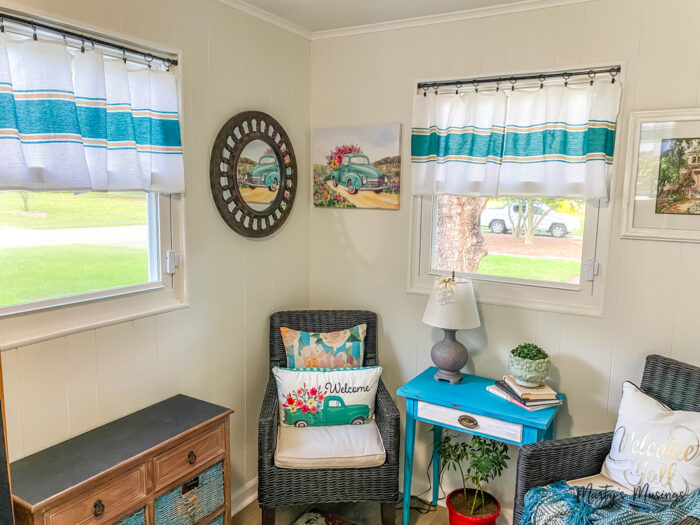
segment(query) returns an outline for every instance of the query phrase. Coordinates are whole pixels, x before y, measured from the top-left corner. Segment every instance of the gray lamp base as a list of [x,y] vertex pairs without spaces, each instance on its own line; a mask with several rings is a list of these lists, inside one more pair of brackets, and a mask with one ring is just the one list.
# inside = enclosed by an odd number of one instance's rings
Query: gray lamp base
[[434,377],[436,381],[448,381],[452,384],[457,384],[463,379],[460,371],[466,364],[468,360],[468,352],[465,346],[455,338],[456,330],[448,329],[443,329],[444,333],[444,339],[440,340],[432,347],[431,354],[432,361],[439,368]]

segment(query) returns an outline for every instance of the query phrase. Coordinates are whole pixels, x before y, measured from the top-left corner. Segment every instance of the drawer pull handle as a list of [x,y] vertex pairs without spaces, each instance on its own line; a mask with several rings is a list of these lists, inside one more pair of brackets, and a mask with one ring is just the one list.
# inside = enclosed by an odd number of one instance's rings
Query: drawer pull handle
[[190,451],[187,456],[188,462],[190,465],[194,465],[197,459],[196,454],[193,452],[195,451]]
[[102,500],[99,499],[93,503],[93,513],[95,517],[98,517],[104,514],[105,508],[104,503],[103,505]]
[[186,494],[194,489],[199,487],[199,478],[198,476],[194,478],[183,484],[181,490],[181,494]]
[[463,415],[458,418],[458,422],[464,427],[470,429],[475,429],[479,427],[478,421],[474,418],[470,416],[467,415]]

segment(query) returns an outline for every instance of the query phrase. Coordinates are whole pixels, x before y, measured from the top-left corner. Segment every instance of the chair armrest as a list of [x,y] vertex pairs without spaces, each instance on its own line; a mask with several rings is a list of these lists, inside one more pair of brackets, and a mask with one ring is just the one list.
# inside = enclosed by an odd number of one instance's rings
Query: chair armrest
[[607,433],[550,441],[546,441],[522,446],[519,453],[517,465],[516,490],[514,506],[513,524],[518,525],[522,516],[524,496],[533,487],[544,486],[555,481],[576,479],[600,473],[604,460],[610,449],[612,441],[612,432]]
[[387,463],[393,465],[398,465],[399,461],[400,437],[400,414],[395,404],[382,380],[380,379],[377,392],[375,410],[375,416],[377,425],[386,451],[387,459]]
[[274,465],[274,455],[277,437],[279,417],[279,409],[276,383],[273,377],[270,376],[264,398],[258,424],[258,464],[259,468],[266,467],[270,467]]

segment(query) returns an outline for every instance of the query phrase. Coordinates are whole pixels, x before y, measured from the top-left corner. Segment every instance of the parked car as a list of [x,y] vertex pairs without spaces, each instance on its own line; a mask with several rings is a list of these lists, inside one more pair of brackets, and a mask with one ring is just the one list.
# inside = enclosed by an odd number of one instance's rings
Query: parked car
[[297,410],[293,412],[289,409],[285,409],[285,423],[299,427],[326,425],[363,424],[369,419],[369,406],[361,404],[355,405],[346,405],[343,399],[339,396],[327,396],[319,406],[314,414],[310,411],[304,412]]
[[[545,215],[537,227],[535,231],[548,233],[557,238],[563,237],[570,233],[577,231],[581,227],[581,222],[580,218],[573,215],[556,212],[542,203],[535,203],[535,220],[537,220],[543,215]],[[506,233],[514,228],[511,219],[517,220],[519,207],[518,203],[510,204],[510,216],[508,206],[500,208],[487,208],[482,212],[480,222],[481,226],[487,228],[494,233]]]
[[350,194],[355,194],[361,190],[372,190],[379,193],[388,187],[389,183],[388,177],[380,172],[376,167],[372,166],[367,156],[360,153],[353,153],[344,155],[340,166],[332,171],[330,175],[333,185],[337,187],[339,184],[345,186]]
[[274,154],[263,154],[260,158],[257,164],[250,169],[246,174],[244,178],[244,183],[252,187],[267,187],[271,192],[278,191],[280,176],[277,160]]

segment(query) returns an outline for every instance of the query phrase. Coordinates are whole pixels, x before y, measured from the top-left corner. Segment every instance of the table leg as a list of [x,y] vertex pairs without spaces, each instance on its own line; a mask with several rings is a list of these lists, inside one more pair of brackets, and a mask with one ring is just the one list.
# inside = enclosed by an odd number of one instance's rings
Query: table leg
[[406,419],[405,442],[404,469],[403,506],[403,525],[408,525],[409,521],[410,500],[411,496],[412,475],[416,425],[414,417],[415,417],[416,401],[411,399],[407,399],[406,404]]
[[440,477],[440,460],[438,452],[442,436],[442,427],[435,425],[433,427],[433,454],[432,463],[433,461],[432,470],[433,470],[432,477],[432,481],[433,485],[432,490],[432,504],[437,505],[439,495]]
[[553,439],[554,431],[554,422],[552,422],[548,428],[546,430],[543,437],[543,440],[548,441],[546,440],[551,440]]

